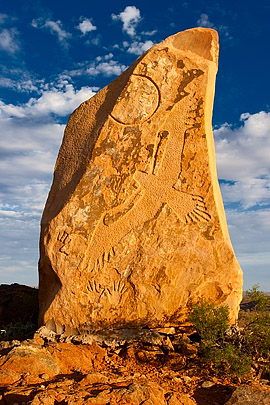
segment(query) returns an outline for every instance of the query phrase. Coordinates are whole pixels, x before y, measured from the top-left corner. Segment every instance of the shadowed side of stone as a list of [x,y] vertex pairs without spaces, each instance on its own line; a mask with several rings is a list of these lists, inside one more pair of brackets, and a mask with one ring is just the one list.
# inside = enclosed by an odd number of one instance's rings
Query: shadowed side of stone
[[132,66],[117,79],[79,107],[70,117],[55,168],[54,180],[42,218],[40,253],[40,324],[58,333],[72,334],[105,329],[163,328],[178,327],[186,322],[192,304],[204,299],[217,304],[228,304],[232,323],[237,317],[242,289],[242,273],[231,246],[220,192],[217,179],[211,122],[218,53],[218,34],[212,29],[195,28],[175,35],[156,45],[139,58]]

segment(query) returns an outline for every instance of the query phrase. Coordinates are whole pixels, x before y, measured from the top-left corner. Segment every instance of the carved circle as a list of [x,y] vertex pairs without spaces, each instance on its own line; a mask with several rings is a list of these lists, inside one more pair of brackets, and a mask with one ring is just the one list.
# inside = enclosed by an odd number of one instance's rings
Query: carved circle
[[130,78],[118,99],[111,113],[111,118],[112,118],[119,123],[126,125],[132,125],[144,122],[146,120],[152,116],[159,106],[159,90],[155,83],[150,79],[145,76],[135,75],[134,73]]

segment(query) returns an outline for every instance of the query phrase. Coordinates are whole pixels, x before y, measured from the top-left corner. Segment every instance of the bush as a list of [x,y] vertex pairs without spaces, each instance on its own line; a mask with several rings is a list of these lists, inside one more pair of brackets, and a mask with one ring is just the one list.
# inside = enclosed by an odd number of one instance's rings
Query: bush
[[189,319],[202,339],[200,343],[199,353],[201,357],[202,362],[210,365],[215,373],[224,375],[224,373],[240,377],[250,372],[251,362],[251,358],[239,347],[230,342],[230,339],[226,338],[226,332],[229,328],[228,315],[229,310],[227,306],[221,306],[217,307],[212,303],[202,302],[193,306]]
[[251,301],[255,304],[254,309],[243,330],[243,334],[245,341],[246,350],[251,354],[254,360],[254,367],[262,373],[264,370],[269,371],[270,351],[270,313],[268,307],[269,298],[264,293],[259,290],[259,285],[255,284],[247,293],[247,295]]
[[257,311],[261,312],[267,310],[268,298],[263,292],[259,291],[259,284],[255,284],[251,289],[246,292],[246,294],[248,297],[250,301],[254,303],[255,307],[254,306],[255,311]]
[[214,371],[218,374],[228,374],[232,376],[236,376],[241,377],[245,375],[250,373],[252,361],[250,357],[242,352],[241,350],[231,343],[228,343],[222,346],[206,346],[202,348],[202,356],[205,362],[211,365]]
[[217,307],[212,303],[208,303],[202,300],[202,302],[194,306],[189,318],[191,322],[200,336],[203,340],[205,342],[213,343],[223,336],[226,330],[229,326],[228,321],[228,306],[223,306]]

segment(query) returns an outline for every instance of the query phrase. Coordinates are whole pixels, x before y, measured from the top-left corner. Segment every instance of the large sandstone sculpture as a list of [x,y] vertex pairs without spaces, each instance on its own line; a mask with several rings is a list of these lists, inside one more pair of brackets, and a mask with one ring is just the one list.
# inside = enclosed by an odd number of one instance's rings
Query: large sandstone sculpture
[[186,320],[191,304],[202,299],[229,306],[232,322],[237,316],[242,288],[242,273],[233,251],[228,233],[216,172],[211,120],[218,55],[218,34],[212,29],[194,28],[177,34],[156,45],[135,61],[133,65],[112,83],[81,105],[70,117],[55,168],[54,179],[42,219],[40,267],[40,325],[46,324],[50,329],[69,334],[109,328],[164,328],[182,325]]

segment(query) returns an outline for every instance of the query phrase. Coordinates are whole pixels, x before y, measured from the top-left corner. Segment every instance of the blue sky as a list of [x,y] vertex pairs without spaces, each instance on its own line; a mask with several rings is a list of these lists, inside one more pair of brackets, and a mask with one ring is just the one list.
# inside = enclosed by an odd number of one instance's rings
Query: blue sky
[[217,165],[229,230],[236,255],[244,272],[244,289],[250,288],[254,283],[259,283],[263,290],[270,291],[270,119],[270,84],[269,75],[270,53],[270,4],[268,0],[246,1],[183,1],[169,0],[161,2],[157,1],[106,2],[47,0],[0,0],[0,164],[0,283],[19,283],[37,286],[37,273],[39,226],[41,215],[51,183],[54,165],[69,114],[83,101],[90,97],[120,74],[142,53],[154,44],[179,31],[198,26],[216,28],[220,37],[220,56],[213,119]]

